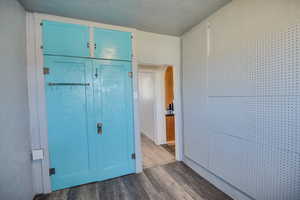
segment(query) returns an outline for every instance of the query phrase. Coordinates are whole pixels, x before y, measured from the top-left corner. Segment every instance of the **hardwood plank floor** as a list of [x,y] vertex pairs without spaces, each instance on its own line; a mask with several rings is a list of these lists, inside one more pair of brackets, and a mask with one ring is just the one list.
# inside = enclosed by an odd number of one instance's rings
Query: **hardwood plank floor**
[[190,168],[181,162],[175,162],[152,168],[145,169],[143,173],[139,174],[134,174],[105,181],[93,183],[54,192],[48,195],[38,198],[38,200],[232,200],[231,198],[219,190],[200,176]]
[[164,147],[156,145],[155,143],[146,136],[142,134],[141,141],[142,139],[142,143],[143,163],[143,167],[144,169],[158,166],[166,164],[171,162],[175,162],[175,156],[164,148]]
[[175,144],[162,144],[164,145],[160,145],[175,157],[175,150],[176,152]]

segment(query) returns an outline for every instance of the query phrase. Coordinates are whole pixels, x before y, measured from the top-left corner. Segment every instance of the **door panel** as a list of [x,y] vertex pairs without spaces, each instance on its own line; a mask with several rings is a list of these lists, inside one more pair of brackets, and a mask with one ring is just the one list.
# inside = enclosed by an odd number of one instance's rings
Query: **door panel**
[[103,131],[98,140],[99,144],[97,147],[98,163],[98,167],[100,167],[102,172],[100,176],[103,179],[111,178],[135,172],[135,161],[131,158],[131,154],[134,153],[133,117],[132,80],[128,75],[131,70],[131,62],[111,61],[104,61],[96,60],[95,63],[95,74],[98,74],[94,81],[94,95],[96,123],[101,122],[103,125]]
[[70,24],[58,22],[48,21],[43,21],[43,48],[44,54],[51,55],[77,56],[82,57],[89,57],[89,47],[87,46],[89,39],[89,27],[75,24]]
[[129,32],[124,32],[113,30],[102,29],[98,28],[94,28],[94,39],[96,44],[95,55],[96,58],[106,59],[121,60],[126,60],[130,61],[131,60],[132,48],[131,33]]
[[52,190],[60,189],[89,182],[93,179],[95,167],[95,153],[93,141],[90,139],[89,128],[93,124],[88,120],[93,117],[90,115],[92,106],[92,87],[80,85],[49,85],[49,83],[61,83],[65,84],[72,83],[91,83],[92,64],[91,61],[77,58],[68,58],[52,56],[45,56],[45,64],[49,69],[50,73],[45,76],[46,97],[47,105],[48,129],[48,134],[50,161],[50,166],[56,170],[56,174],[51,176]]

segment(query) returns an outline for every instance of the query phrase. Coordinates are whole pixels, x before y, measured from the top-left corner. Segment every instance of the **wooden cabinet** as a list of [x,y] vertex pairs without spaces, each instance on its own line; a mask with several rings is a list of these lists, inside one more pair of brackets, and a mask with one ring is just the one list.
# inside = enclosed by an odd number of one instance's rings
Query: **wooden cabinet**
[[81,25],[64,23],[60,22],[48,21],[44,20],[43,23],[43,30],[42,34],[43,40],[43,53],[46,55],[72,56],[75,57],[89,57],[89,53],[90,51],[88,41],[89,43],[89,27]]
[[[173,68],[174,67],[170,66],[166,69],[165,74],[165,106],[166,110],[171,110],[173,109],[174,93],[173,72]],[[166,115],[166,138],[168,143],[176,141],[175,140],[175,119],[174,115]],[[171,109],[170,107],[171,105]]]
[[95,52],[98,59],[89,59],[89,53],[92,48],[93,41],[89,41],[90,30],[88,26],[47,21],[42,21],[43,41],[44,65],[49,73],[45,74],[45,84],[49,149],[51,174],[51,186],[53,191],[91,182],[100,181],[134,173],[135,169],[135,161],[133,156],[135,151],[133,117],[133,101],[132,78],[127,75],[132,72],[131,53],[131,33],[101,29],[97,28],[95,32]]
[[174,115],[167,115],[166,118],[166,129],[167,133],[166,134],[167,138],[167,142],[171,142],[175,141],[175,119]]
[[169,106],[169,104],[172,104],[174,99],[174,93],[173,86],[174,88],[173,81],[173,67],[170,66],[166,69],[165,74],[165,106],[167,110]]
[[132,48],[131,33],[129,32],[123,32],[114,30],[110,30],[98,28],[94,28],[95,53],[95,58],[105,59],[122,60],[131,61],[132,53]]
[[[75,57],[92,57],[92,52],[94,49],[94,57],[99,59],[112,60],[132,61],[132,33],[114,30],[111,30],[93,27],[86,26],[77,24],[73,24],[58,22],[44,20],[42,23],[43,29],[42,35],[43,39],[43,51],[44,55],[70,56]],[[91,30],[93,30],[94,37],[90,39]]]

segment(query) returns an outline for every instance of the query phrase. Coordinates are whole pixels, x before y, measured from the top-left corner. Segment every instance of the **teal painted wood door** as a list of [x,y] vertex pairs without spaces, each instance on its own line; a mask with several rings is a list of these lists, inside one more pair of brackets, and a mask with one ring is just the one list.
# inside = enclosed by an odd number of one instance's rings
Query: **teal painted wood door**
[[102,29],[98,28],[94,28],[94,39],[96,46],[95,53],[95,57],[97,58],[115,60],[123,60],[130,61],[132,56],[132,48],[131,33],[129,32],[124,32],[113,30]]
[[101,170],[100,176],[100,180],[116,177],[135,172],[135,160],[132,159],[132,153],[134,153],[134,141],[133,118],[133,106],[132,79],[128,75],[131,70],[131,62],[121,61],[95,60],[94,63],[94,100],[95,122],[103,124],[102,131],[97,140],[99,144],[96,149],[98,157],[97,162],[98,166]]
[[95,180],[96,166],[95,143],[92,138],[94,125],[93,120],[93,99],[92,74],[93,68],[92,61],[86,59],[49,56],[45,56],[44,59],[45,66],[49,67],[49,74],[45,76],[46,100],[48,124],[48,134],[50,161],[50,167],[55,169],[55,174],[51,176],[52,190],[55,190],[81,184]]
[[[133,111],[132,80],[128,75],[131,70],[131,63],[123,61],[106,61],[77,58],[53,56],[45,56],[44,64],[49,70],[49,74],[45,76],[46,97],[48,126],[48,134],[50,161],[50,167],[55,169],[55,174],[51,176],[52,191],[91,182],[99,181],[128,174],[135,172],[135,161],[131,157],[134,150]],[[96,125],[102,123],[101,129]]]
[[89,36],[89,27],[81,25],[64,23],[51,21],[46,21],[46,19],[43,23],[43,30],[42,34],[43,40],[43,50],[44,54],[51,55],[61,55],[65,56],[84,57],[88,57],[90,51],[88,46]]

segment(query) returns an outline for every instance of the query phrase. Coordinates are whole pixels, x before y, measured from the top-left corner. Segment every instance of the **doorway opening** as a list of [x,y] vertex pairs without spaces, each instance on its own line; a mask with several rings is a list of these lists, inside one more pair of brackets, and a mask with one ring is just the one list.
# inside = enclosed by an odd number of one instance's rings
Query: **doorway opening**
[[173,66],[167,66],[145,65],[139,65],[138,77],[139,89],[139,115],[141,135],[141,140],[143,164],[144,169],[150,168],[170,163],[176,160],[175,151],[176,147],[175,146],[175,124],[174,101],[174,89]]

